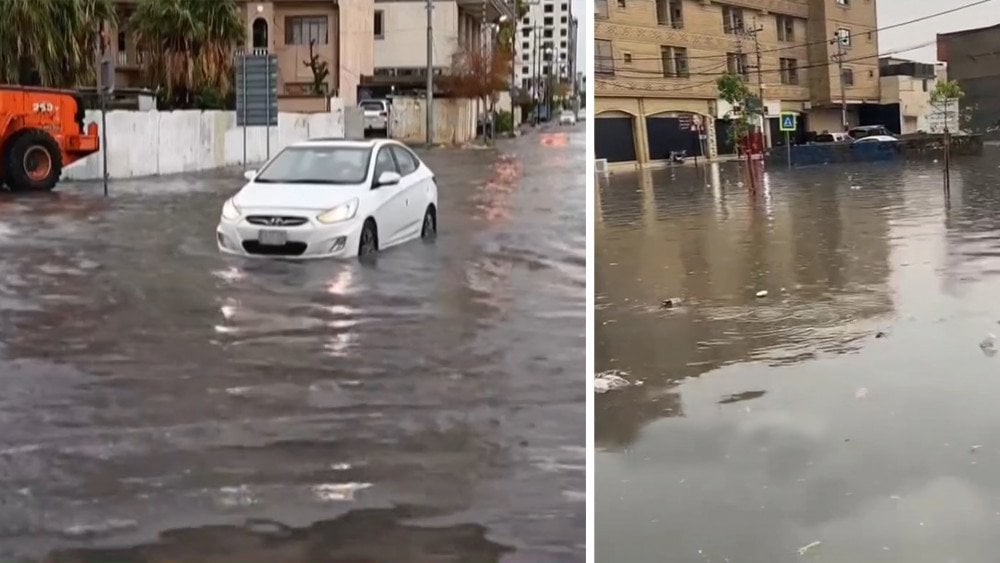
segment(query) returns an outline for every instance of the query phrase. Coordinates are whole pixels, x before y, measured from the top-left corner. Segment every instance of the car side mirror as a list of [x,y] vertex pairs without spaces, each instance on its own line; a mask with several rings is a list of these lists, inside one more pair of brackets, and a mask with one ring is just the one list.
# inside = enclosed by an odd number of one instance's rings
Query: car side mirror
[[396,172],[386,171],[381,174],[377,179],[375,187],[398,184],[401,180],[401,176]]
[[255,170],[246,170],[244,173],[244,177],[249,181],[253,181],[257,175],[257,171]]

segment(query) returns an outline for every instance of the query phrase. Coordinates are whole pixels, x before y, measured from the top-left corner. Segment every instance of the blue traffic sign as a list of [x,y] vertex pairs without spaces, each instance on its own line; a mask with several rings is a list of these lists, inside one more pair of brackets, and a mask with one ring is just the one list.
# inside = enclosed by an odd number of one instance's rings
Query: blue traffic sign
[[796,114],[792,113],[782,113],[780,117],[780,131],[796,131]]

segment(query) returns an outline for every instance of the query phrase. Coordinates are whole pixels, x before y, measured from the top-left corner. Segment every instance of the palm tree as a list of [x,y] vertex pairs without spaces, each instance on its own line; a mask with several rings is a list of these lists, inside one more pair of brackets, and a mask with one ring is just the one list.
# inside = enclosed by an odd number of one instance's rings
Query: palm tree
[[116,18],[112,0],[4,0],[3,7],[5,24],[0,27],[0,82],[49,86],[70,87],[93,82],[95,69],[95,48],[102,24],[108,23],[114,25]]
[[152,55],[147,77],[152,83],[163,88],[168,105],[191,107],[195,95],[206,90],[213,90],[225,94],[232,89],[231,71],[234,50],[245,39],[245,30],[235,0],[141,0],[129,21],[140,47]]

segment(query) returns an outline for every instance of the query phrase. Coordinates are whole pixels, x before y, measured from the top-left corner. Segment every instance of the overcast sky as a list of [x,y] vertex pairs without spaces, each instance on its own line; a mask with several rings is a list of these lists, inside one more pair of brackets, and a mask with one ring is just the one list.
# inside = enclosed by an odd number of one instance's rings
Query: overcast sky
[[[1000,0],[994,0],[987,3],[924,21],[881,32],[879,36],[879,49],[882,54],[935,40],[936,34],[994,25],[1000,23]],[[958,7],[970,3],[975,0],[877,0],[878,24],[880,28]],[[936,45],[931,45],[918,49],[899,53],[894,56],[925,62],[936,62]]]

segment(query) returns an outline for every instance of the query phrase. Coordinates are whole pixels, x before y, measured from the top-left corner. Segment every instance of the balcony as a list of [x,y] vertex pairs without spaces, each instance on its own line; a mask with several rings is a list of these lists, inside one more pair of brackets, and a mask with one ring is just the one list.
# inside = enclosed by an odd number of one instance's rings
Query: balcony
[[118,51],[116,54],[116,66],[121,69],[126,70],[138,70],[146,64],[148,57],[146,52],[138,51],[130,52],[126,50],[124,51]]

